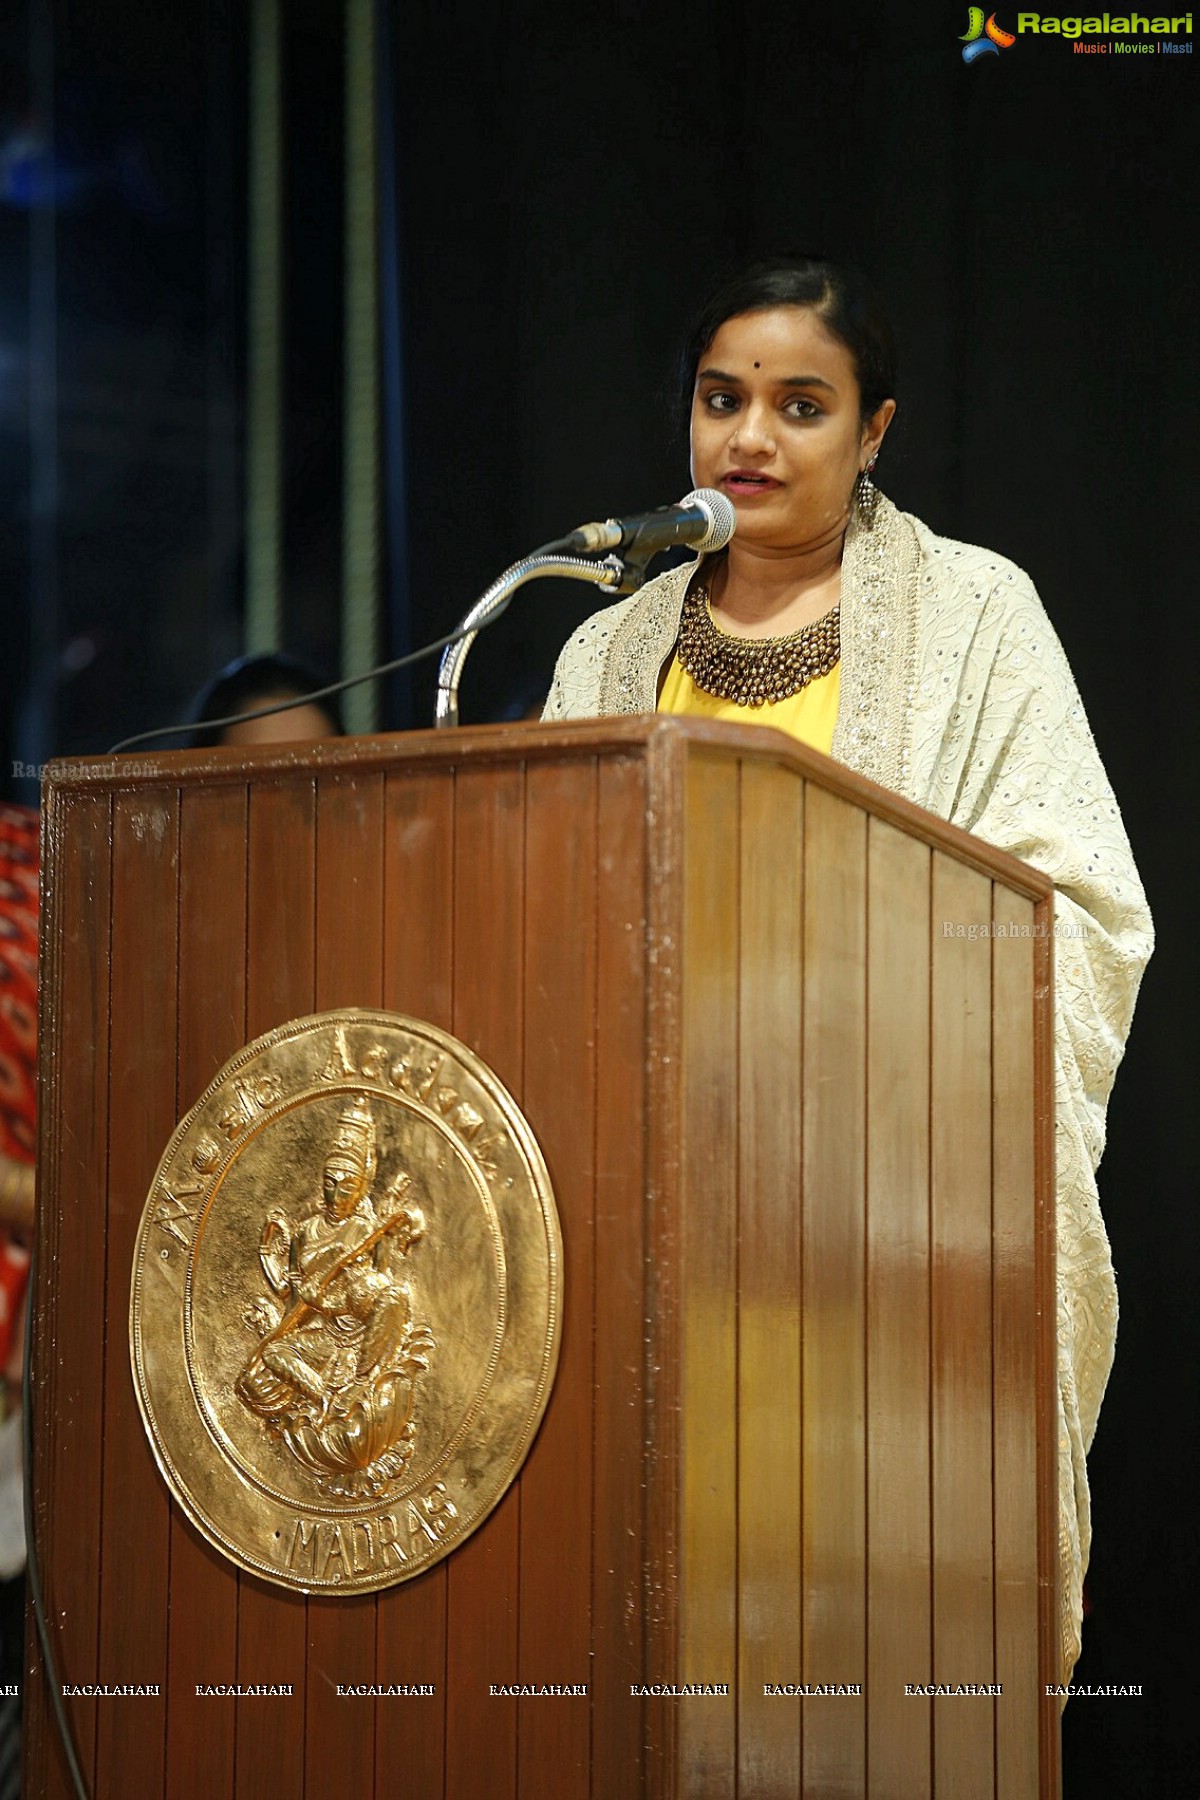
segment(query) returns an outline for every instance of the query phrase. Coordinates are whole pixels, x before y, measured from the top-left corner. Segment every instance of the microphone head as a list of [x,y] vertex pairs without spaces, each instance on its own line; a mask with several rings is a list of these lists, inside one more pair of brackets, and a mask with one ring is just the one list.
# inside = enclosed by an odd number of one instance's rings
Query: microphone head
[[688,493],[679,504],[683,508],[694,507],[701,511],[708,521],[708,528],[702,538],[690,540],[692,548],[704,553],[722,549],[734,535],[736,527],[736,513],[732,502],[720,491],[709,488],[701,488]]

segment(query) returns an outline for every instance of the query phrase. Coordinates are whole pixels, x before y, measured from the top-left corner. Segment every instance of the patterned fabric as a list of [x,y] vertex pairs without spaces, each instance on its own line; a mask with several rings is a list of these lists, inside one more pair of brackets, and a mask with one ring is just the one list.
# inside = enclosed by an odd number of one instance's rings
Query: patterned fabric
[[[1104,1145],[1105,1110],[1153,938],[1149,913],[1117,807],[1065,658],[1031,582],[1019,568],[985,550],[939,537],[880,497],[872,528],[855,519],[847,536],[842,569],[842,687],[832,755],[853,769],[1045,872],[1055,883],[1056,1097],[1061,1628],[1064,1683],[1079,1653],[1083,1576],[1090,1546],[1090,1504],[1085,1461],[1113,1357],[1118,1303],[1094,1176]],[[585,623],[562,652],[544,717],[554,719],[654,711],[659,671],[672,650],[690,567],[672,571]]]
[[36,812],[21,807],[0,805],[0,1154],[31,1167],[34,1157],[34,1104],[36,1069],[36,1005],[38,862],[38,821]]
[[37,913],[38,886],[38,815],[27,808],[0,805],[0,1373],[8,1368],[28,1270],[27,1251],[11,1241],[4,1222],[31,1220],[35,1148]]

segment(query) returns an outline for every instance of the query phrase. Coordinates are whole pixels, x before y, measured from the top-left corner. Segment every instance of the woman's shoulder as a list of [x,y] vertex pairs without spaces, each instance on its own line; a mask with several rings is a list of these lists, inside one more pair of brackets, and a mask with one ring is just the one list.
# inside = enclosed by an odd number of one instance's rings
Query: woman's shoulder
[[695,567],[694,561],[669,569],[645,582],[636,592],[589,616],[578,629],[567,646],[605,639],[632,617],[643,611],[652,611],[661,600],[682,592]]
[[567,640],[560,655],[560,659],[572,653],[582,654],[595,653],[598,647],[608,641],[642,599],[640,592],[621,599],[589,615],[581,623]]
[[543,716],[547,718],[594,716],[607,709],[601,705],[602,689],[614,649],[648,633],[654,637],[660,613],[678,605],[694,564],[672,569],[648,581],[634,594],[590,615],[568,638],[558,658],[554,680]]
[[916,641],[922,691],[930,694],[950,686],[966,695],[983,691],[985,680],[990,692],[1027,693],[1036,687],[1062,695],[1064,705],[1079,705],[1069,664],[1052,619],[1027,571],[1009,558],[989,548],[940,536],[918,519],[910,520],[920,545],[922,569],[917,606]]
[[920,614],[923,634],[964,633],[979,645],[1054,636],[1052,624],[1032,577],[1020,564],[989,548],[941,536],[918,519],[909,517],[921,552]]
[[914,515],[905,515],[916,534],[927,581],[944,584],[974,592],[981,601],[996,589],[1006,589],[1036,597],[1036,590],[1031,577],[1021,566],[994,550],[940,535]]

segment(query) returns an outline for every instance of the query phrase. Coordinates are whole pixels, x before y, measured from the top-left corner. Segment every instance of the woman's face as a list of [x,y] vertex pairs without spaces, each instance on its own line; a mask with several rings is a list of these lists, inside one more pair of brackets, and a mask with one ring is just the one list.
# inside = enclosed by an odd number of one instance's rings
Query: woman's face
[[[219,740],[223,746],[256,747],[280,743],[324,741],[337,735],[336,726],[319,704],[306,703],[275,714],[240,721],[222,729]],[[249,711],[293,698],[288,693],[281,693],[276,695],[257,697],[246,703]]]
[[889,399],[865,425],[860,417],[860,391],[851,352],[827,331],[817,314],[804,307],[783,306],[736,316],[724,322],[700,360],[696,376],[691,417],[691,472],[696,487],[714,487],[728,496],[737,511],[737,544],[784,551],[819,545],[845,530],[856,479],[878,447],[896,408]]

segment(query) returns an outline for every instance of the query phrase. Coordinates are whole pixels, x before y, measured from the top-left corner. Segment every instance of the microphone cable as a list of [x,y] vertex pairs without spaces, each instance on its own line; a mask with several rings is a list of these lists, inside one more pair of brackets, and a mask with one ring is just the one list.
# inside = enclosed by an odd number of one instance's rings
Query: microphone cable
[[[695,490],[676,506],[660,508],[655,513],[590,525],[538,547],[521,562],[548,556],[585,555],[620,544],[626,534],[631,538],[625,560],[644,574],[645,565],[658,550],[675,545],[675,535],[667,535],[660,544],[656,535],[679,528],[681,512],[691,504],[707,530],[694,546],[700,549],[723,547],[733,533],[735,513],[727,498],[715,490]],[[338,695],[362,683],[392,674],[477,634],[482,625],[458,626],[454,631],[407,654],[372,669],[289,699],[253,710],[204,721],[188,720],[126,737],[110,747],[105,754],[114,755],[165,737],[202,728],[209,731],[268,716]],[[647,538],[640,558],[634,555],[639,535]]]
[[114,755],[139,745],[187,731],[218,730],[230,725],[271,715],[337,695],[365,682],[381,678],[416,663],[461,640],[468,632],[459,629],[403,656],[367,671],[297,696],[249,711],[203,721],[187,720],[127,737],[112,745],[105,754]]

